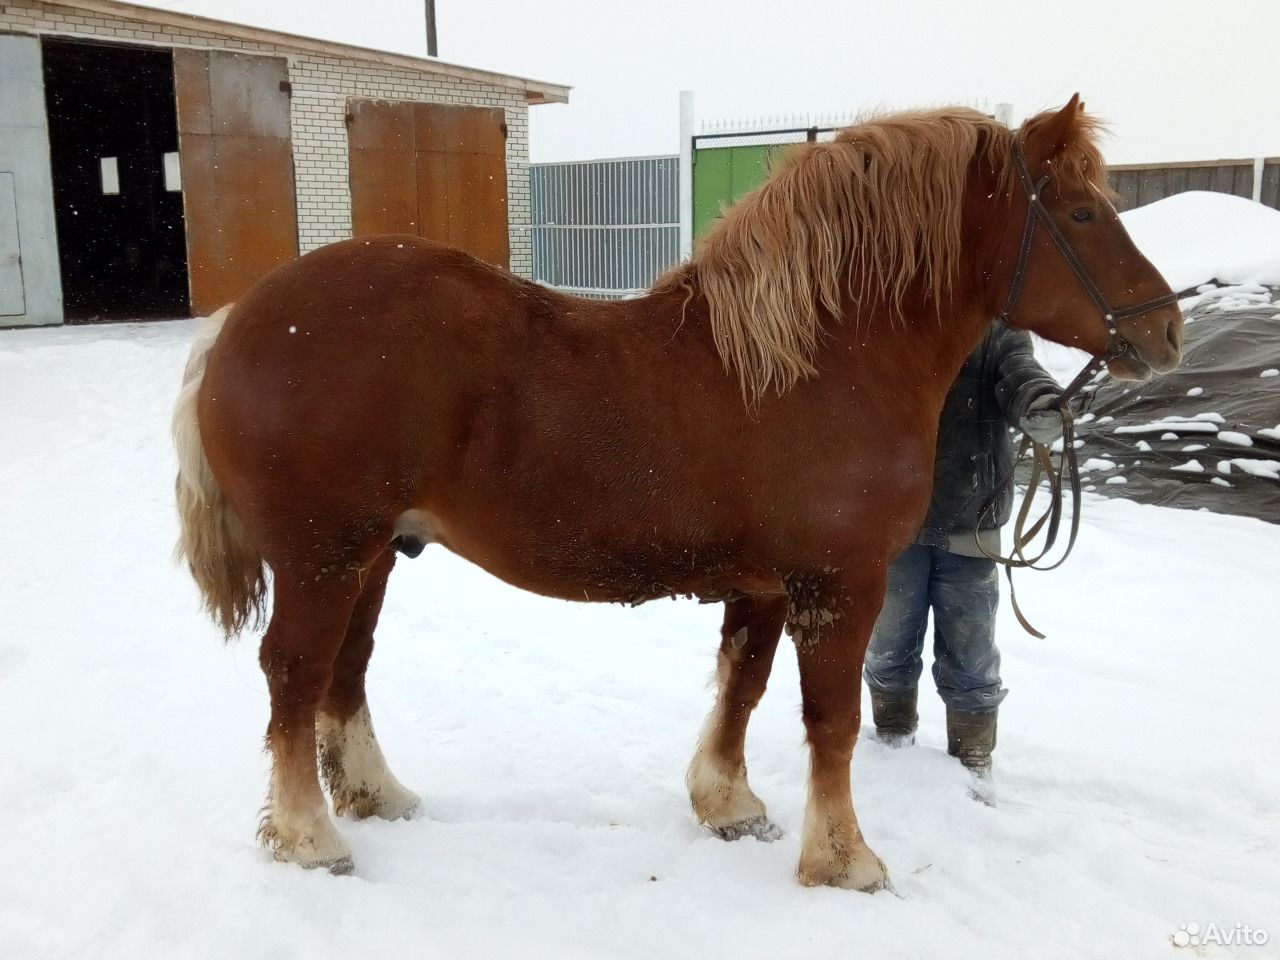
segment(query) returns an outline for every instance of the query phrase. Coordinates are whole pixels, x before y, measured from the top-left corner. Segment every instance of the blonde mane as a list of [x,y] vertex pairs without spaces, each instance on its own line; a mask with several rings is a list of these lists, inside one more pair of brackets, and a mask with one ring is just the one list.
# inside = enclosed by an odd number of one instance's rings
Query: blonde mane
[[[1007,193],[1016,182],[1011,163],[1012,130],[976,111],[959,108],[879,117],[843,130],[833,142],[799,145],[757,190],[736,203],[702,240],[692,259],[661,278],[654,289],[700,290],[707,300],[714,341],[727,370],[737,374],[745,397],[754,403],[770,388],[780,394],[817,371],[813,363],[826,319],[840,319],[844,296],[860,303],[882,303],[900,317],[904,294],[917,283],[940,316],[960,264],[962,199],[975,154],[995,173],[1000,192]],[[1064,167],[1091,183],[1104,183],[1101,161],[1090,135],[1097,125],[1082,117],[1079,141],[1063,152]],[[1044,114],[1025,123],[1024,133],[1050,115]]]

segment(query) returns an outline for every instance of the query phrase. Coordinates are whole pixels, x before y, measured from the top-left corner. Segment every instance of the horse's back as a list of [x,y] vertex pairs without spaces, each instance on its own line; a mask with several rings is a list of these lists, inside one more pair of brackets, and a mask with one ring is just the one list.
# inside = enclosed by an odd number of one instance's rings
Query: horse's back
[[481,316],[490,332],[501,319],[513,320],[525,305],[537,306],[551,292],[482,261],[457,248],[407,235],[381,235],[351,239],[322,247],[280,267],[260,280],[235,306],[228,324],[232,329],[263,327],[288,318],[291,326],[308,317],[317,323],[341,323],[334,331],[351,338],[358,332],[361,344],[377,345],[379,336],[406,333],[408,328],[428,323],[474,325]]
[[[624,482],[639,488],[629,511],[652,511],[688,483],[689,464],[655,439],[652,423],[686,418],[667,383],[653,376],[660,354],[669,373],[697,351],[672,349],[660,314],[641,322],[624,307],[577,300],[521,280],[449,247],[394,235],[345,241],[309,254],[268,276],[236,305],[211,356],[202,393],[201,419],[211,462],[234,503],[259,525],[291,539],[319,508],[340,518],[343,530],[376,528],[381,536],[407,511],[434,516],[436,538],[446,540],[450,516],[484,516],[540,543],[564,528],[548,507],[548,500],[594,498]],[[481,531],[454,530],[454,539],[465,554],[485,552]],[[713,359],[703,378],[726,384]]]

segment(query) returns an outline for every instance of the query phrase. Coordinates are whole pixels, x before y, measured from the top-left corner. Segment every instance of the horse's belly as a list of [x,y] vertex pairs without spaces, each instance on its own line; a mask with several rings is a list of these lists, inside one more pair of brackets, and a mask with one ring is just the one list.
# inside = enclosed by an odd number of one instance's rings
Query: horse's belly
[[508,583],[547,596],[570,600],[637,604],[659,598],[685,595],[715,602],[743,595],[781,592],[781,578],[754,569],[736,543],[638,540],[611,536],[606,531],[555,530],[532,523],[467,523],[451,516],[416,510],[408,512],[396,530],[422,543],[437,542]]

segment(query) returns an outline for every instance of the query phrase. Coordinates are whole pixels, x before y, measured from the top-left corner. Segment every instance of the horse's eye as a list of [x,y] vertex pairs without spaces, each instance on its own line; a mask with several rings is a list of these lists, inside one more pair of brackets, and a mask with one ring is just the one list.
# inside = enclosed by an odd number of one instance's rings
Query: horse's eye
[[1074,220],[1082,223],[1092,221],[1094,217],[1093,210],[1087,207],[1082,207],[1073,211],[1071,215]]

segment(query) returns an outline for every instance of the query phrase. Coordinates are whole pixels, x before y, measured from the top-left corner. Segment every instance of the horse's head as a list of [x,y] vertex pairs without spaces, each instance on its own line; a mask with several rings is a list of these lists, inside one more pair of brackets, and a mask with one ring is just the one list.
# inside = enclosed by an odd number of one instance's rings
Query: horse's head
[[1099,124],[1085,115],[1077,94],[1061,111],[1044,113],[1028,120],[1015,135],[998,191],[1008,203],[999,205],[1002,223],[989,233],[992,241],[991,306],[1013,324],[1033,330],[1049,339],[1107,357],[1111,374],[1127,379],[1141,379],[1176,368],[1181,356],[1183,318],[1167,282],[1133,244],[1110,201],[1102,161],[1094,140]]

